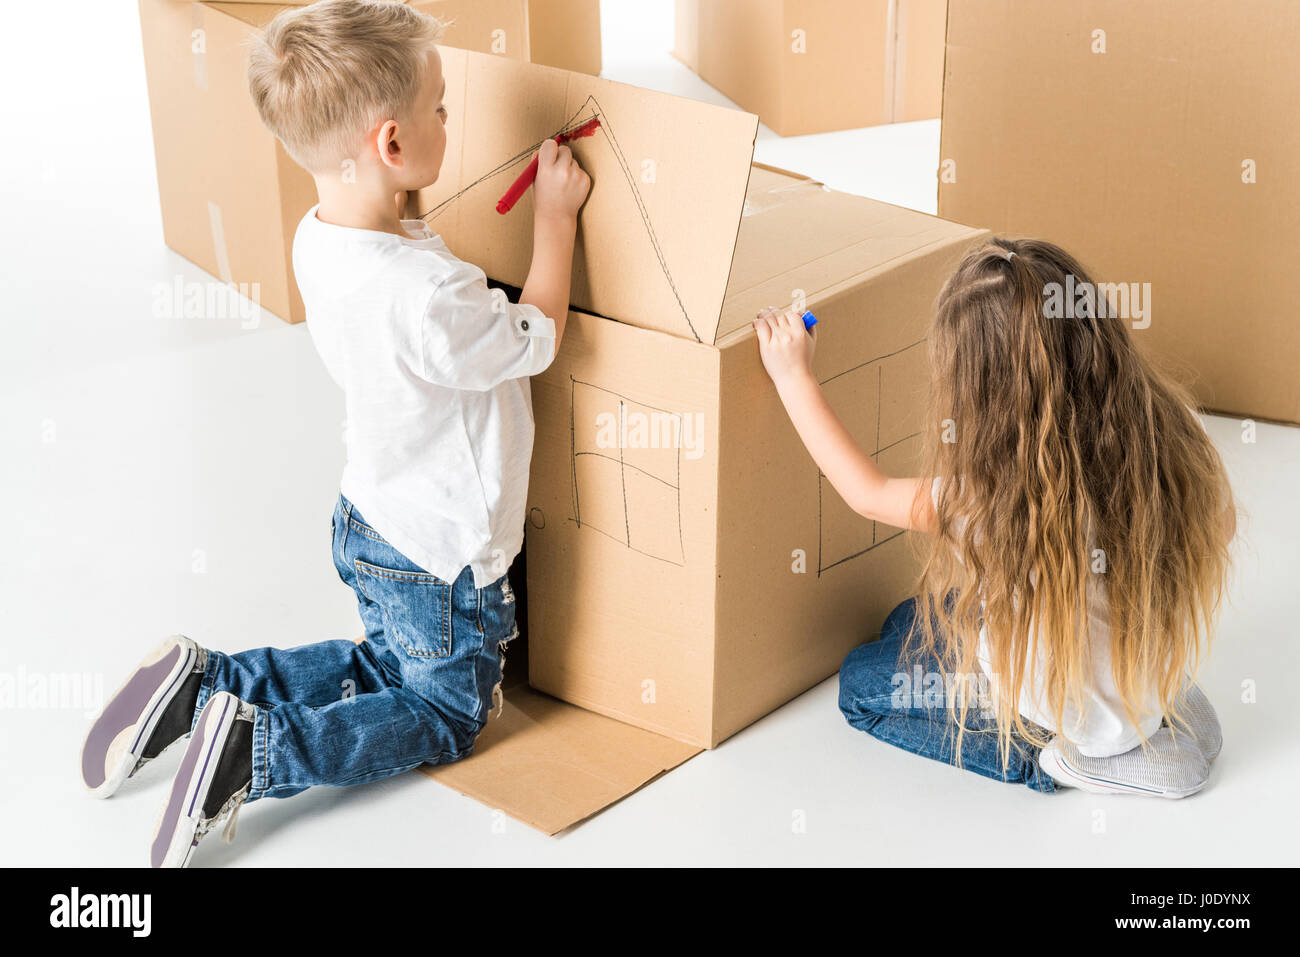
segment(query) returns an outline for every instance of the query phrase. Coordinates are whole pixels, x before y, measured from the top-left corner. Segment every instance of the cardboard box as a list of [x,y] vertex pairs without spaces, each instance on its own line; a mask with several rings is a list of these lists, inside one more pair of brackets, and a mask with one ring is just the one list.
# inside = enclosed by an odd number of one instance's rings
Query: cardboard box
[[675,55],[701,77],[784,137],[938,117],[940,113],[946,0],[676,0]]
[[1012,235],[1041,237],[1062,245],[1085,263],[1096,282],[1150,283],[1151,311],[1132,332],[1144,352],[1189,385],[1204,408],[1225,413],[1300,424],[1300,333],[1286,284],[1300,255],[1300,191],[1293,173],[1300,150],[1300,130],[1293,121],[1298,88],[1293,61],[1300,39],[1300,5],[1284,0],[1252,0],[1231,4],[1105,0],[1061,4],[1016,0],[966,0],[952,5],[948,29],[939,195],[940,215]]
[[[535,63],[596,75],[601,71],[602,55],[600,25],[600,0],[527,0],[529,28],[525,41],[529,52],[523,58]],[[513,17],[512,11],[506,7],[507,19],[491,24],[492,19],[500,16],[501,6],[496,0],[461,0],[456,9],[444,12],[430,11],[441,18],[463,24],[467,16],[475,25],[469,32],[479,32],[477,24],[485,25],[490,33],[493,29],[509,30]],[[489,48],[484,41],[463,39],[450,45],[502,54],[507,37],[501,36],[496,48]],[[280,6],[303,5],[312,0],[245,0],[245,2]]]
[[[139,0],[165,242],[168,246],[224,282],[235,284],[272,313],[294,323],[305,318],[291,268],[291,245],[298,221],[316,201],[315,184],[262,125],[247,91],[245,43],[285,5],[265,2],[230,3]],[[571,69],[600,69],[598,0],[412,0],[417,7],[450,22],[444,43],[525,60],[530,54]]]
[[913,584],[917,567],[904,534],[860,519],[839,500],[802,447],[759,360],[750,320],[762,306],[803,298],[820,319],[816,373],[857,438],[900,474],[917,465],[927,378],[925,339],[934,299],[959,259],[985,232],[823,187],[796,174],[752,164],[755,116],[589,77],[457,51],[446,58],[449,96],[464,125],[452,134],[464,146],[458,159],[419,200],[429,222],[454,252],[506,284],[523,285],[531,248],[530,194],[506,217],[493,205],[543,138],[596,115],[603,124],[595,136],[570,144],[594,184],[581,216],[571,315],[558,360],[532,383],[536,433],[527,525],[529,679],[532,689],[696,748],[710,747],[832,674],[850,649],[870,637]]
[[[602,68],[602,54],[600,8],[600,0],[529,0],[529,21],[530,53],[527,59],[531,62],[598,76]],[[470,49],[477,48],[464,44],[458,44]]]

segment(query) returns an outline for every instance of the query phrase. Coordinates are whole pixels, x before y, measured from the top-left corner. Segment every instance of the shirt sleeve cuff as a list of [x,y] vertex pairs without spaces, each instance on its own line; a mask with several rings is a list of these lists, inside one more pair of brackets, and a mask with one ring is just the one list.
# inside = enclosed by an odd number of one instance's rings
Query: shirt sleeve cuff
[[518,304],[512,319],[515,332],[522,336],[554,338],[556,333],[554,321],[535,306],[530,304]]

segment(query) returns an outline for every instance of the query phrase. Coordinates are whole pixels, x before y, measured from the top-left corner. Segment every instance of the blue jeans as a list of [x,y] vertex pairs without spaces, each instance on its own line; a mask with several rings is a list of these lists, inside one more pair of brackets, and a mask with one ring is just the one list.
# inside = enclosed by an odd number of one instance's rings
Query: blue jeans
[[356,592],[366,637],[360,644],[342,638],[288,649],[265,647],[230,655],[210,650],[194,718],[215,691],[226,691],[255,706],[252,788],[248,799],[292,796],[314,785],[346,786],[370,782],[421,766],[454,761],[469,755],[491,709],[494,690],[502,679],[505,644],[516,635],[514,598],[507,576],[476,590],[468,565],[451,584],[421,569],[394,549],[341,494],[333,518],[333,556],[340,578]]
[[[841,667],[839,705],[849,724],[890,745],[946,763],[954,763],[956,723],[947,707],[940,661],[933,655],[925,656],[904,648],[905,641],[917,623],[919,603],[915,597],[902,603],[891,612],[883,625],[880,640],[859,646],[849,653]],[[999,756],[995,720],[981,715],[981,701],[972,698],[966,717],[966,731],[962,740],[961,767],[981,775],[1010,783],[1021,783],[1045,793],[1057,789],[1050,776],[1038,767],[1038,749],[1014,734],[1009,764],[1004,772]]]

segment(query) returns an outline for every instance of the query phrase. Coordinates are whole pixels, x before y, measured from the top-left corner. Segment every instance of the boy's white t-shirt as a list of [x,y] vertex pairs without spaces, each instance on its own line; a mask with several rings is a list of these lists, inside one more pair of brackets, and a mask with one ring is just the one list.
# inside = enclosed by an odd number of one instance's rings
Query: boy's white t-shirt
[[529,378],[548,367],[556,352],[554,321],[534,306],[513,303],[487,287],[484,271],[456,258],[422,220],[402,221],[411,238],[320,222],[314,206],[298,225],[293,246],[293,268],[306,310],[306,325],[328,372],[345,392],[347,461],[339,488],[372,527],[411,561],[449,583],[468,565],[479,588],[499,579],[521,548],[534,429]]
[[[1052,732],[1063,733],[1085,757],[1102,757],[1120,754],[1139,746],[1143,736],[1148,738],[1158,730],[1163,719],[1155,695],[1142,702],[1140,728],[1129,720],[1111,672],[1109,613],[1104,584],[1100,575],[1093,575],[1089,583],[1086,613],[1090,639],[1092,674],[1091,688],[1082,710],[1065,701],[1062,714],[1063,727],[1057,727],[1044,690],[1036,677],[1044,672],[1045,642],[1038,636],[1036,661],[1027,660],[1017,710],[1025,718]],[[981,623],[977,655],[981,668],[988,677],[992,694],[998,695],[998,680],[994,673],[986,623]],[[936,478],[932,486],[932,497],[937,509],[940,483]]]

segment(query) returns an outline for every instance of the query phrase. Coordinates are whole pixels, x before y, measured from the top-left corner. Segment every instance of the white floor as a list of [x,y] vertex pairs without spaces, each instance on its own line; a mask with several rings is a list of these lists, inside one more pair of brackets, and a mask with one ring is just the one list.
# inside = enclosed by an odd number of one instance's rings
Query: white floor
[[[79,786],[75,759],[88,716],[146,648],[175,630],[225,650],[354,635],[359,629],[352,594],[338,583],[329,555],[327,527],[342,461],[340,395],[325,376],[305,331],[269,317],[251,330],[231,321],[151,319],[154,284],[206,277],[162,245],[138,26],[133,5],[64,0],[55,50],[47,8],[15,4],[0,42],[6,104],[0,170],[4,214],[0,282],[0,494],[12,510],[0,565],[0,864],[140,864],[175,756],[152,764],[114,800],[96,803]],[[204,843],[196,865],[529,864],[1283,864],[1297,860],[1295,690],[1298,678],[1296,577],[1300,570],[1300,429],[1260,425],[1255,444],[1243,444],[1238,421],[1208,419],[1247,515],[1234,590],[1203,683],[1221,713],[1226,743],[1208,790],[1185,802],[1032,793],[892,750],[847,727],[836,710],[833,679],[558,839],[511,821],[499,833],[491,810],[415,774],[349,790],[315,789],[289,801],[260,801],[244,810],[236,844]],[[786,140],[763,130],[758,159],[806,172],[838,187],[933,212],[939,124],[935,122]],[[726,102],[663,51],[670,44],[669,3],[606,2],[606,71],[609,77]],[[69,701],[41,701],[33,691],[83,674]]]

